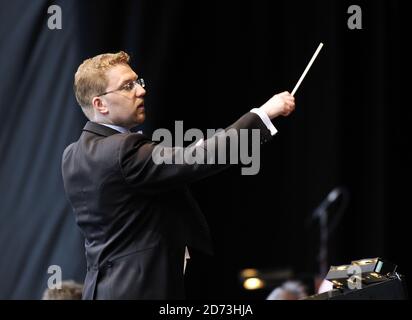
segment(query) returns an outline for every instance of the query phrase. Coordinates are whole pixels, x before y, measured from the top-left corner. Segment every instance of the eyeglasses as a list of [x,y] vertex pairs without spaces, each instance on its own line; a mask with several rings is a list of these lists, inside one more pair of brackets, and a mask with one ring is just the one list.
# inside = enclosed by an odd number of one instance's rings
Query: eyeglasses
[[98,97],[111,93],[118,91],[122,91],[123,90],[129,92],[136,88],[137,85],[139,85],[143,88],[147,87],[146,86],[143,78],[139,78],[139,79],[132,81],[128,82],[117,89],[105,92],[101,94],[97,95],[97,97]]

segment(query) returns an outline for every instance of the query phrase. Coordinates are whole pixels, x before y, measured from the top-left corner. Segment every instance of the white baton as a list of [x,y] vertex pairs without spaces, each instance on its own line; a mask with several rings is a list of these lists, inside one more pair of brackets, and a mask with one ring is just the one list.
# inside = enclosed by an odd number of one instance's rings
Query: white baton
[[323,46],[323,43],[320,43],[317,49],[311,59],[303,73],[300,78],[293,90],[291,94],[293,97],[300,85],[310,68],[316,58]]

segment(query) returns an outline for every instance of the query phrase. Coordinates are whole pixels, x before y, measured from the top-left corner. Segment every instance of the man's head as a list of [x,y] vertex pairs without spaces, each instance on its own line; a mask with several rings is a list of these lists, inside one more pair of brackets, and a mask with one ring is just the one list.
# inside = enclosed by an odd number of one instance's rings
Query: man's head
[[144,101],[144,96],[146,92],[142,86],[135,82],[138,78],[137,74],[132,70],[129,64],[130,58],[127,53],[121,51],[114,54],[110,53],[102,54],[86,60],[80,65],[75,75],[74,88],[76,98],[87,118],[92,121],[122,126],[127,128],[131,128],[144,122],[145,118]]
[[289,280],[282,284],[282,286],[275,288],[269,295],[266,299],[267,300],[298,300],[303,298],[307,296],[307,290],[305,285],[304,285],[299,281],[293,281]]
[[83,285],[72,280],[68,280],[66,281],[62,281],[61,283],[61,287],[60,289],[56,288],[52,289],[48,288],[43,292],[42,300],[80,300],[82,299],[82,295]]

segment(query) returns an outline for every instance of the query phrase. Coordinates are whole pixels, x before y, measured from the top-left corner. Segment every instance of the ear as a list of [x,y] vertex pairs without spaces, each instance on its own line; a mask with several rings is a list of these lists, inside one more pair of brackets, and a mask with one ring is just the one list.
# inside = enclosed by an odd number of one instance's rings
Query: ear
[[109,111],[105,104],[103,99],[100,97],[94,97],[92,100],[92,106],[95,111],[96,112],[105,115],[109,113]]

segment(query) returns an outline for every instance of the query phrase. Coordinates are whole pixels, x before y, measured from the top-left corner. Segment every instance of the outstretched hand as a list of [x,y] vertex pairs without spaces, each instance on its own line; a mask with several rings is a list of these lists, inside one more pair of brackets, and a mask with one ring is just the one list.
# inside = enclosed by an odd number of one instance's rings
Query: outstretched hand
[[295,98],[287,91],[274,95],[271,99],[269,99],[266,103],[259,108],[264,111],[268,116],[271,119],[275,118],[280,115],[284,116],[288,116],[292,112],[294,111],[295,107]]

